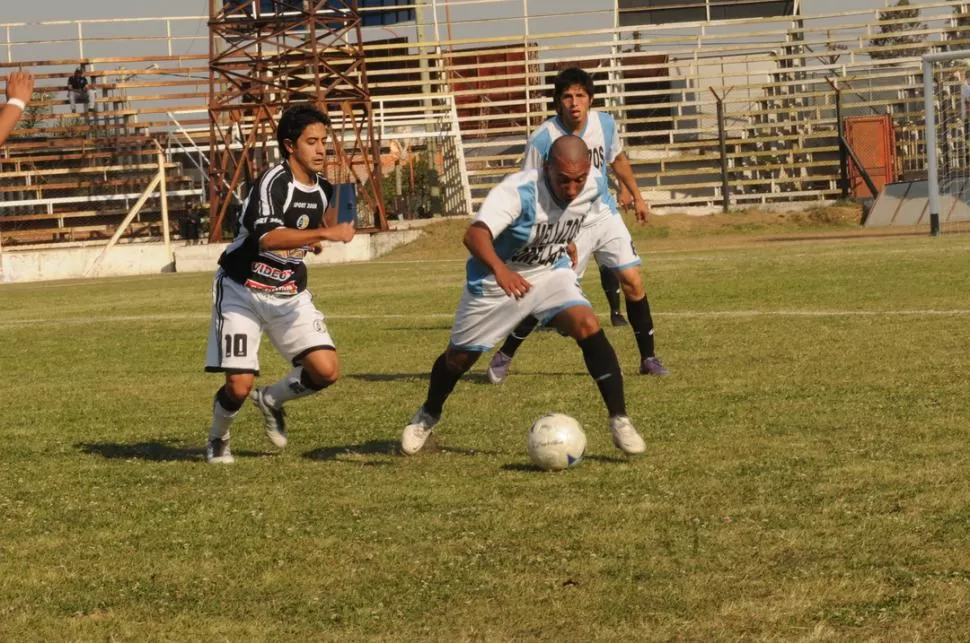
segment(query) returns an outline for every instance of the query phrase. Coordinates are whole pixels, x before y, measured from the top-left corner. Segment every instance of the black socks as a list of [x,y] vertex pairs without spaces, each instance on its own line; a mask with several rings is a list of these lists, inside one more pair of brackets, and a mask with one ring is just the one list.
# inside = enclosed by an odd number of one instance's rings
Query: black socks
[[234,413],[240,409],[245,401],[245,400],[237,402],[226,393],[225,385],[217,391],[215,398],[216,402],[226,411],[230,413]]
[[633,330],[634,334],[642,360],[655,356],[654,327],[650,311],[650,307],[646,295],[641,300],[637,301],[626,300],[628,318]]
[[440,418],[444,403],[465,371],[453,373],[447,368],[446,353],[442,353],[435,362],[431,371],[429,388],[426,401],[423,406],[425,411],[436,418]]
[[596,383],[606,405],[610,417],[621,415],[626,415],[625,401],[622,375],[618,361],[614,350],[606,337],[605,333],[602,329],[595,334],[577,343],[582,351],[587,370]]
[[603,266],[599,267],[601,285],[606,296],[610,309],[611,317],[620,314],[620,295],[621,289],[619,280],[614,270]]
[[513,357],[521,344],[538,325],[540,321],[535,317],[531,315],[522,320],[519,324],[506,339],[499,351],[509,357]]

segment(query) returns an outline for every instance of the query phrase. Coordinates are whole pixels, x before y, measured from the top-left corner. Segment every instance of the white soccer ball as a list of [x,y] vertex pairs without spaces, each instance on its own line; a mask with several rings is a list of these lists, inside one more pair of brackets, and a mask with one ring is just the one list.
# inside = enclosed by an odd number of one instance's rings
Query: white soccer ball
[[552,413],[538,418],[529,430],[527,447],[528,453],[534,464],[545,470],[562,470],[577,465],[585,455],[587,440],[580,424],[573,418],[564,414]]

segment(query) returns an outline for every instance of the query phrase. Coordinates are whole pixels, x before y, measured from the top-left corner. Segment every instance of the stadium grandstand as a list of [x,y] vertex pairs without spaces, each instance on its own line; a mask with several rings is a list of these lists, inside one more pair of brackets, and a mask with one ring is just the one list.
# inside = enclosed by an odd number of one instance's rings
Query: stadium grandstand
[[[580,65],[596,75],[599,105],[615,114],[642,193],[658,211],[670,207],[729,208],[760,204],[872,197],[885,184],[924,172],[923,104],[920,59],[925,53],[970,47],[963,6],[943,1],[918,4],[918,18],[895,7],[810,14],[800,0],[623,0],[605,7],[592,2],[580,16],[556,3],[501,0],[405,3],[360,2],[355,31],[313,49],[321,64],[291,68],[285,83],[254,55],[270,38],[255,38],[249,66],[235,69],[238,109],[221,121],[213,100],[233,84],[212,70],[253,29],[291,39],[286,51],[300,52],[314,33],[338,31],[349,23],[334,3],[267,0],[213,4],[210,15],[0,24],[0,74],[24,67],[37,76],[36,96],[0,157],[0,242],[5,250],[62,242],[106,243],[119,231],[121,242],[187,236],[186,223],[201,215],[203,233],[217,243],[228,233],[228,223],[211,217],[214,183],[231,189],[221,196],[229,213],[246,190],[246,178],[277,157],[271,135],[257,130],[256,103],[273,108],[320,90],[311,80],[336,75],[361,88],[371,120],[363,130],[335,100],[331,114],[339,139],[349,147],[362,143],[377,158],[345,169],[335,182],[349,184],[360,228],[381,230],[384,210],[388,219],[469,214],[499,179],[518,163],[526,134],[550,114],[550,77],[565,66]],[[65,87],[75,67],[82,65],[93,89],[92,109],[70,112]],[[248,147],[256,152],[226,164],[225,153]],[[244,88],[261,74],[261,88],[253,98]],[[236,35],[212,25],[236,19]],[[361,192],[367,188],[379,202],[368,205]],[[300,21],[272,23],[285,15],[300,15]],[[854,153],[846,159],[841,133]],[[267,54],[264,59],[280,66],[286,62]]]

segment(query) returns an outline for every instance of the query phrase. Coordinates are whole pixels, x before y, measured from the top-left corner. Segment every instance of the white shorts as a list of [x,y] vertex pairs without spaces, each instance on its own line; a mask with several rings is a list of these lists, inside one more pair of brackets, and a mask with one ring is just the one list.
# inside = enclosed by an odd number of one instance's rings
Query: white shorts
[[313,306],[311,294],[307,290],[293,297],[278,297],[256,292],[232,280],[220,270],[216,275],[213,285],[213,304],[205,370],[211,372],[245,372],[259,374],[259,344],[264,330],[280,354],[295,365],[308,353],[316,349],[335,348],[326,325],[324,315]]
[[532,287],[524,297],[518,300],[503,294],[473,294],[465,287],[455,317],[449,345],[456,349],[474,352],[485,352],[508,335],[522,319],[531,314],[538,318],[542,323],[546,323],[565,309],[575,306],[592,307],[580,288],[577,274],[569,268],[558,268],[529,278]]
[[582,279],[591,256],[595,257],[596,264],[615,270],[620,270],[639,265],[642,261],[635,249],[630,233],[621,216],[615,215],[602,218],[591,226],[582,228],[575,241],[578,256],[575,270]]

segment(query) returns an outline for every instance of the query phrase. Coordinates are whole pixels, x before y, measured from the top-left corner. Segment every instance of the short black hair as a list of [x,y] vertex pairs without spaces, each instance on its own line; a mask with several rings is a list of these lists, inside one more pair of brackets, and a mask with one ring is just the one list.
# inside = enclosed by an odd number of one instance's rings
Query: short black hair
[[289,158],[289,153],[284,144],[287,140],[295,143],[307,126],[318,122],[329,128],[330,123],[328,117],[314,105],[308,104],[297,104],[286,109],[280,118],[277,129],[277,140],[281,156],[285,159]]
[[557,109],[563,93],[571,87],[575,85],[581,85],[589,95],[591,100],[595,94],[595,86],[591,77],[586,71],[577,67],[572,67],[563,70],[557,75],[554,81],[554,85],[553,102]]

